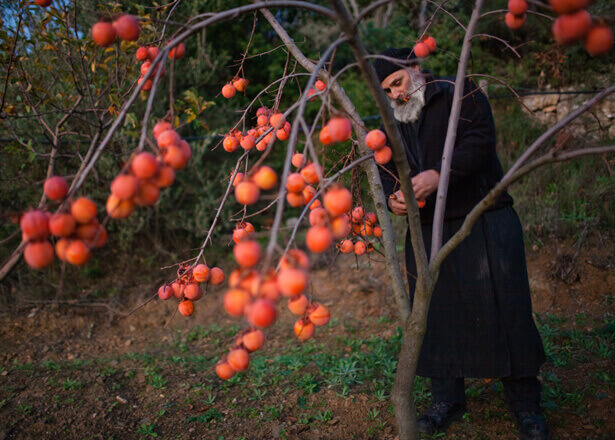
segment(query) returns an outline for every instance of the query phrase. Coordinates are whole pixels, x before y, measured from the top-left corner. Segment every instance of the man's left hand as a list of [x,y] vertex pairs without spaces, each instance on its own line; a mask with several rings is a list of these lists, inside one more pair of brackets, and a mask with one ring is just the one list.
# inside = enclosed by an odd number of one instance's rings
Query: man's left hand
[[420,173],[412,178],[413,189],[417,200],[424,199],[437,190],[439,181],[440,174],[434,170],[427,170]]

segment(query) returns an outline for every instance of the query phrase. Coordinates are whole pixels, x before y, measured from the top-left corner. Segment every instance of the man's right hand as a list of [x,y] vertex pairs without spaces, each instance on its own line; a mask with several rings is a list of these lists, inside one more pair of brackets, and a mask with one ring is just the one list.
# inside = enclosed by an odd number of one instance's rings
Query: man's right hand
[[404,196],[400,189],[390,196],[388,200],[388,204],[393,213],[400,216],[404,216],[407,215],[407,209]]

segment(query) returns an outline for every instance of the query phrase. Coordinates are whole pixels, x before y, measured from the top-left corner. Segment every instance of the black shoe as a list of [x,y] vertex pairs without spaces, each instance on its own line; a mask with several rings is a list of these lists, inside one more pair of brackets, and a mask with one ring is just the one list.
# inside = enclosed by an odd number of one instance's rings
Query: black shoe
[[431,435],[445,432],[446,430],[452,422],[462,417],[466,409],[465,404],[455,404],[444,402],[434,402],[429,407],[425,413],[417,420],[418,428],[420,433]]
[[523,440],[551,440],[551,433],[545,419],[541,414],[532,412],[520,412],[515,414],[518,425],[520,437]]

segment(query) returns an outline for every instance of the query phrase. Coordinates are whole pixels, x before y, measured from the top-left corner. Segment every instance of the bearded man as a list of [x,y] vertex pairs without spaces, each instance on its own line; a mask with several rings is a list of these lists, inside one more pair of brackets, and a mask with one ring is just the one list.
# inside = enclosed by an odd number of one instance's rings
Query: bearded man
[[[525,440],[543,440],[551,437],[540,407],[541,384],[536,377],[545,358],[543,346],[533,319],[522,232],[510,195],[504,192],[474,225],[470,235],[443,262],[431,300],[425,337],[420,353],[417,374],[431,379],[432,403],[418,421],[420,431],[431,435],[442,432],[466,411],[464,378],[500,378],[503,384],[506,403],[518,423],[520,436]],[[424,241],[429,254],[432,235],[432,226],[443,151],[454,92],[454,78],[438,79],[420,70],[418,60],[411,49],[388,48],[381,55],[391,59],[379,58],[372,64],[389,99],[403,140],[415,197],[426,202],[420,212]],[[503,172],[495,150],[495,129],[490,106],[484,94],[471,81],[466,80],[459,123],[453,152],[443,234],[444,243],[459,230],[466,215],[502,178]],[[394,164],[392,160],[380,173],[390,209],[394,214],[406,216],[407,212]],[[405,256],[411,300],[415,289],[416,266],[409,233],[406,234]]]

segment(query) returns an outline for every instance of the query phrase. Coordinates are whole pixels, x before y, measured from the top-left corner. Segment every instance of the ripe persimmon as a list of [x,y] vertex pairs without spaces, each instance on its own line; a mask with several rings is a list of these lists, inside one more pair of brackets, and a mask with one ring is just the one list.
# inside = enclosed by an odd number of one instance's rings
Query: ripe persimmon
[[147,61],[149,58],[149,51],[147,47],[143,46],[142,46],[137,49],[135,56],[139,61]]
[[243,136],[239,143],[242,148],[247,151],[252,150],[255,146],[256,141],[253,135],[248,134],[245,136]]
[[171,287],[165,284],[165,285],[160,286],[158,290],[158,295],[161,300],[167,300],[173,297],[173,291]]
[[173,130],[173,128],[172,124],[166,121],[162,120],[161,120],[154,125],[153,130],[153,134],[155,139],[157,140],[160,134],[164,132],[169,130]]
[[[153,86],[153,82],[151,79],[147,79],[141,89],[141,90],[146,92],[151,90]],[[144,81],[144,77],[142,76],[140,76],[137,81],[137,84],[140,85]]]
[[352,131],[352,126],[350,122],[347,118],[343,117],[333,117],[327,124],[328,132],[331,138],[332,142],[342,142],[347,140],[350,138]]
[[336,217],[331,220],[331,230],[334,238],[338,240],[347,236],[351,229],[348,214],[343,214],[337,217]]
[[86,263],[90,259],[91,255],[90,251],[86,245],[82,240],[73,240],[67,247],[65,253],[65,257],[67,262],[74,265],[81,265]]
[[341,186],[330,188],[324,195],[323,200],[324,207],[330,215],[336,217],[351,210],[352,204],[352,196],[349,190]]
[[167,165],[161,165],[159,168],[159,172],[157,177],[155,177],[154,182],[160,188],[170,187],[173,183],[175,178],[175,173],[172,167]]
[[338,246],[338,248],[342,253],[347,254],[353,252],[354,249],[354,245],[351,240],[345,239]]
[[319,172],[322,174],[318,165],[314,163],[310,163],[301,170],[300,174],[306,183],[311,184],[316,184],[320,182],[319,176]]
[[235,195],[237,202],[243,205],[251,205],[257,202],[260,196],[260,189],[253,181],[249,180],[244,180],[238,184],[235,188]]
[[194,305],[192,301],[190,300],[183,300],[185,301],[181,301],[178,305],[178,310],[180,314],[187,317],[191,316],[194,312]]
[[68,193],[69,186],[65,178],[61,176],[52,176],[46,180],[43,187],[44,193],[49,199],[53,200],[57,200],[64,199]]
[[154,177],[159,170],[159,164],[153,154],[146,152],[141,152],[132,159],[131,165],[131,169],[133,173],[137,178],[144,179],[148,179]]
[[282,295],[286,297],[292,298],[304,292],[308,282],[308,276],[303,270],[295,268],[286,268],[279,271],[277,275],[277,281]]
[[255,327],[266,328],[272,325],[277,320],[277,309],[272,301],[261,297],[246,307],[246,316],[249,323]]
[[354,246],[354,250],[355,254],[359,256],[365,254],[366,250],[366,246],[364,242],[360,241],[357,241]]
[[291,192],[298,193],[302,191],[306,184],[300,173],[290,173],[287,178],[285,186],[288,191]]
[[168,129],[160,133],[156,138],[158,147],[164,149],[169,147],[173,145],[178,146],[180,141],[180,136],[176,131],[172,129]]
[[114,194],[110,194],[107,200],[106,205],[106,209],[107,213],[111,218],[118,219],[124,219],[129,217],[133,213],[135,206],[134,201],[130,200],[122,200]]
[[269,121],[270,125],[275,129],[279,129],[283,127],[286,121],[285,117],[282,113],[278,112],[277,112],[270,116]]
[[314,199],[310,205],[310,208],[311,210],[322,206],[322,204],[320,200],[316,199],[315,201]]
[[261,282],[259,293],[260,297],[268,299],[274,303],[274,304],[278,302],[280,298],[281,293],[278,285],[276,277],[270,277],[272,278],[267,278]]
[[319,326],[323,326],[329,323],[330,319],[330,314],[328,310],[324,305],[320,304],[314,303],[310,309],[308,316],[310,321],[315,325]]
[[528,3],[524,0],[508,0],[508,9],[513,15],[518,16],[525,14],[528,8]]
[[158,200],[160,195],[160,191],[157,185],[153,181],[145,180],[140,182],[134,201],[137,205],[142,206],[151,206],[155,204]]
[[95,204],[89,198],[85,197],[80,197],[72,203],[70,210],[71,213],[78,223],[83,224],[90,223],[95,217],[97,213],[97,209]]
[[52,0],[34,0],[35,3],[39,6],[43,7],[47,7],[51,5],[52,4]]
[[62,238],[56,241],[55,250],[56,254],[61,261],[66,261],[66,249],[70,243],[71,241],[70,239],[66,238]]
[[47,240],[30,242],[25,246],[23,254],[27,264],[31,267],[39,269],[48,266],[53,261],[54,251],[53,245]]
[[286,200],[288,204],[292,207],[297,208],[302,206],[305,205],[305,198],[302,192],[298,193],[291,192],[287,192],[286,196]]
[[563,15],[558,18],[554,21],[552,29],[554,37],[559,44],[568,45],[573,43],[581,39],[585,38],[589,31],[592,23],[590,14],[585,10],[580,10],[574,13]]
[[203,294],[203,292],[201,288],[198,284],[194,283],[191,283],[187,284],[184,290],[184,294],[185,298],[190,299],[188,300],[196,301],[202,298]]
[[306,236],[306,245],[312,252],[316,253],[320,253],[325,251],[331,244],[333,238],[331,233],[329,229],[325,226],[313,226],[308,229]]
[[378,164],[383,165],[387,164],[392,158],[392,151],[390,147],[386,146],[379,150],[374,152],[374,159]]
[[584,45],[588,53],[592,56],[598,56],[609,52],[613,48],[614,36],[612,31],[607,25],[596,25],[590,29],[585,39]]
[[246,306],[251,302],[251,296],[249,292],[244,289],[238,288],[233,288],[226,292],[223,300],[224,308],[226,312],[233,316],[241,316],[244,314]]
[[116,196],[121,200],[128,200],[133,198],[137,192],[138,182],[135,176],[127,174],[120,174],[113,180],[110,187],[111,193]]
[[328,215],[324,208],[320,207],[310,211],[309,216],[309,222],[311,226],[323,226],[327,223]]
[[184,284],[180,282],[176,281],[171,284],[172,291],[173,289],[173,294],[175,298],[180,299],[183,297],[185,288],[185,284]]
[[168,56],[169,59],[173,59],[178,60],[183,58],[185,54],[185,47],[184,43],[180,43],[174,47],[169,51]]
[[233,370],[227,361],[222,361],[217,363],[215,368],[216,372],[221,379],[226,380],[230,379],[231,378],[235,375],[235,370]]
[[591,0],[549,0],[549,2],[553,8],[554,12],[559,15],[572,13],[577,11],[590,5]]
[[384,147],[386,143],[386,137],[385,133],[380,130],[376,129],[377,130],[372,130],[368,132],[365,139],[367,147],[374,151],[376,151]]
[[163,159],[164,163],[170,166],[175,170],[178,170],[184,168],[187,162],[187,158],[182,150],[178,145],[172,145],[167,148],[163,155]]
[[245,91],[249,81],[244,78],[236,78],[232,83],[233,87],[239,92],[243,92]]
[[298,249],[291,249],[281,257],[279,261],[279,265],[280,269],[293,268],[299,268],[303,269],[307,271],[309,268],[309,259],[306,253]]
[[315,196],[317,192],[315,188],[309,185],[306,185],[302,192],[304,199],[305,204],[307,204],[311,202]]
[[521,16],[516,16],[510,12],[507,12],[505,16],[505,22],[507,26],[511,29],[515,30],[521,27],[524,23],[526,18],[526,14],[520,15]]
[[421,42],[418,43],[414,45],[413,51],[417,58],[424,58],[428,56],[430,52],[429,48],[425,43]]
[[249,234],[243,229],[235,229],[233,232],[232,236],[234,243],[238,243],[247,238]]
[[423,44],[424,42],[428,47],[431,54],[436,48],[436,40],[431,35],[423,40]]
[[364,214],[364,210],[361,206],[357,206],[352,210],[351,215],[351,220],[353,223],[357,223],[363,220]]
[[119,17],[113,23],[117,36],[121,39],[127,41],[136,41],[140,34],[140,29],[139,24],[137,20],[134,16],[125,14]]
[[304,341],[309,339],[313,336],[315,329],[314,324],[307,319],[302,318],[295,322],[294,327],[294,331],[296,335],[300,340]]
[[264,333],[259,329],[255,329],[245,333],[242,337],[242,342],[245,348],[251,352],[255,351],[259,349],[264,345],[265,339]]
[[305,159],[303,154],[299,153],[295,153],[291,158],[291,162],[296,168],[300,168],[305,165]]
[[381,226],[375,226],[373,232],[374,236],[377,237],[382,237],[382,231]]
[[269,117],[265,114],[263,114],[257,117],[257,124],[259,127],[263,127],[269,124]]
[[274,188],[277,184],[277,176],[275,172],[271,167],[267,166],[261,166],[252,176],[254,182],[260,189],[265,190],[270,190]]
[[248,268],[255,266],[260,261],[261,253],[260,245],[255,241],[250,240],[237,243],[234,247],[233,252],[234,257],[237,262],[241,267]]
[[212,267],[210,271],[210,276],[209,283],[213,285],[218,285],[223,283],[225,278],[223,271],[220,268],[216,267]]
[[46,239],[50,235],[48,219],[47,215],[42,210],[33,210],[25,213],[20,220],[20,227],[22,234],[22,238],[26,241],[37,241]]
[[309,299],[304,295],[302,294],[294,298],[289,298],[288,303],[288,308],[291,312],[291,313],[295,315],[300,316],[304,315],[307,309],[309,304]]
[[239,348],[231,351],[227,357],[227,361],[229,365],[235,372],[239,372],[243,371],[248,367],[249,363],[249,355],[247,351],[243,348]]
[[103,47],[107,47],[111,45],[115,41],[116,35],[116,31],[114,27],[110,22],[96,22],[92,27],[91,32],[92,38],[96,44]]
[[224,85],[221,92],[224,97],[228,99],[232,98],[236,94],[236,90],[234,86],[231,84],[228,84]]
[[329,145],[333,143],[334,142],[329,130],[328,126],[323,126],[319,134],[319,138],[320,142],[324,145]]
[[199,264],[193,268],[193,276],[195,280],[196,281],[200,283],[207,282],[210,278],[211,271],[209,267],[205,264]]
[[274,138],[273,133],[269,133],[263,137],[256,145],[256,149],[259,151],[265,151]]
[[229,135],[224,138],[223,142],[223,146],[224,150],[230,153],[234,152],[238,147],[239,146],[239,142],[236,137],[232,136]]
[[326,84],[321,80],[317,80],[315,83],[314,87],[319,91],[321,91],[325,90],[326,86]]
[[67,237],[71,235],[75,230],[76,226],[76,220],[70,214],[66,213],[57,213],[52,215],[49,219],[48,224],[49,230],[52,235],[59,237]]

